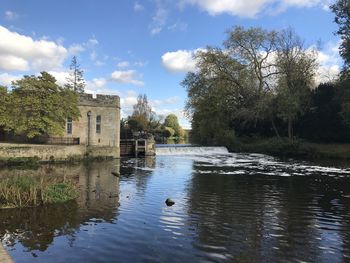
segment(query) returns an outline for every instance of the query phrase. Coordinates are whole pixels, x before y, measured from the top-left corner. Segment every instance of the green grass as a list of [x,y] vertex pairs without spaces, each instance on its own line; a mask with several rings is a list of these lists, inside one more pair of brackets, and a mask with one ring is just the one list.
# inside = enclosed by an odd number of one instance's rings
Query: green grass
[[325,144],[313,143],[302,140],[295,140],[292,142],[286,138],[268,138],[264,139],[260,138],[239,138],[233,145],[229,145],[229,150],[236,152],[247,152],[264,153],[283,158],[287,158],[291,157],[307,159],[323,159],[346,160],[350,160],[350,144]]
[[58,183],[47,186],[44,192],[44,200],[48,203],[63,203],[74,199],[78,197],[78,193],[73,184],[67,183]]
[[28,207],[51,204],[67,202],[78,197],[78,192],[76,188],[71,182],[65,182],[47,181],[41,178],[26,176],[17,176],[13,177],[5,178],[0,181],[0,208],[11,207]]

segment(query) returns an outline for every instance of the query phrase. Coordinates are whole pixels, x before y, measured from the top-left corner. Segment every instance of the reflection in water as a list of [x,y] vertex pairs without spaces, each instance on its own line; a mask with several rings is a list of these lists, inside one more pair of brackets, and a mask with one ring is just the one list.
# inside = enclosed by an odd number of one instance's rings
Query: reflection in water
[[29,250],[38,250],[45,251],[53,241],[55,237],[62,236],[66,236],[72,247],[75,237],[75,232],[79,230],[80,225],[98,221],[113,222],[117,216],[119,189],[119,178],[111,174],[112,171],[119,171],[120,167],[120,160],[112,162],[107,162],[66,166],[61,165],[55,166],[43,166],[38,170],[31,170],[27,171],[19,170],[2,170],[0,177],[20,175],[45,176],[60,179],[64,178],[72,181],[78,185],[80,195],[78,199],[62,205],[54,205],[43,207],[16,209],[10,209],[2,210],[0,214],[0,234],[8,246],[13,246],[18,241]]
[[[119,162],[114,161],[73,166],[43,166],[37,171],[1,171],[0,177],[16,174],[44,174],[50,177],[64,177],[77,183],[81,192],[79,200],[61,205],[37,208],[0,210],[0,236],[16,262],[199,262],[350,262],[350,168],[326,167],[291,161],[283,162],[264,155],[228,154],[190,155],[162,156],[143,159],[123,159]],[[167,197],[175,200],[175,205],[167,207],[164,202]],[[120,178],[111,175],[111,171],[120,171]]]
[[[248,262],[290,262],[291,259],[302,262],[340,262],[349,260],[350,252],[350,204],[348,196],[350,192],[350,178],[342,178],[343,174],[339,173],[341,177],[336,179],[326,176],[319,177],[326,168],[292,164],[294,171],[288,171],[289,167],[281,170],[281,175],[292,172],[299,171],[300,166],[305,168],[305,172],[314,171],[306,177],[294,177],[272,176],[268,166],[264,170],[254,165],[255,159],[251,163],[245,158],[244,173],[238,172],[243,170],[238,160],[227,170],[227,157],[224,162],[205,163],[202,158],[199,162],[194,162],[192,180],[189,189],[190,200],[188,209],[189,217],[189,224],[194,228],[198,234],[195,246],[206,253],[205,257],[211,260],[229,260]],[[276,163],[270,163],[276,173]],[[215,182],[211,177],[216,173]],[[336,168],[331,171],[341,171]]]

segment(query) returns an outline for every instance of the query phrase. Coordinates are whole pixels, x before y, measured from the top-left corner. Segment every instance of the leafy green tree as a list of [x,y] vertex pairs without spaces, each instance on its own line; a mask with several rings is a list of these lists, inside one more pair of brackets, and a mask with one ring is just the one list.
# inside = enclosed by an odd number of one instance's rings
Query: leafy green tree
[[222,139],[221,132],[225,133],[233,139],[235,129],[240,128],[252,123],[256,123],[259,119],[263,118],[262,107],[265,103],[266,91],[260,91],[251,68],[241,63],[227,52],[216,48],[207,48],[206,52],[201,52],[196,56],[198,72],[192,73],[188,73],[182,84],[186,89],[188,93],[188,98],[186,106],[186,112],[188,116],[192,121],[192,140],[197,143],[206,144],[219,144]]
[[77,56],[73,56],[70,67],[70,74],[68,78],[67,77],[67,82],[65,85],[65,87],[76,92],[80,93],[84,93],[84,91],[86,84],[84,78],[84,73],[82,69],[80,69],[80,65],[77,60]]
[[208,47],[205,51],[196,54],[197,72],[188,73],[182,84],[188,92],[188,99],[186,105],[186,112],[192,122],[192,138],[195,142],[205,144],[220,144],[224,141],[234,141],[234,135],[269,134],[275,133],[279,138],[278,126],[283,124],[282,121],[288,123],[290,137],[293,137],[293,123],[306,109],[315,67],[315,58],[313,54],[309,54],[299,43],[296,36],[287,30],[285,32],[269,31],[258,28],[245,29],[241,27],[235,27],[228,32],[228,36],[224,44],[224,49]]
[[287,122],[289,139],[293,140],[293,123],[300,115],[304,113],[309,105],[311,90],[314,84],[314,78],[317,66],[316,58],[316,53],[303,48],[301,40],[292,29],[287,29],[280,32],[278,36],[276,56],[276,67],[279,73],[278,80],[278,85],[276,89],[277,93],[278,116]]
[[259,92],[267,91],[271,90],[271,84],[273,84],[270,78],[278,73],[271,60],[271,56],[273,56],[276,48],[276,44],[278,36],[278,31],[268,31],[258,27],[246,29],[239,26],[237,26],[227,32],[228,36],[224,44],[232,59],[237,61],[250,71],[252,77],[254,77],[257,81]]
[[333,12],[335,15],[335,17],[334,21],[339,27],[336,33],[341,37],[340,54],[344,61],[343,74],[344,75],[349,76],[350,70],[350,4],[348,0],[337,0],[334,4],[330,6],[330,8]]
[[174,136],[179,137],[183,137],[183,132],[182,128],[179,123],[178,120],[177,116],[174,114],[170,114],[165,118],[164,125],[165,127],[169,127],[173,129],[175,132],[174,131]]
[[10,124],[9,111],[12,106],[10,100],[10,96],[7,91],[7,88],[4,86],[0,86],[0,129],[4,130],[9,128]]
[[137,131],[145,131],[149,132],[150,130],[150,121],[154,118],[154,114],[151,107],[148,102],[148,100],[146,94],[142,94],[144,95],[139,95],[137,99],[137,103],[133,106],[133,112],[131,117],[129,117],[128,122],[132,130]]
[[350,127],[345,124],[341,115],[343,96],[344,98],[343,89],[339,84],[333,83],[323,83],[311,91],[311,95],[310,106],[307,110],[296,123],[296,132],[298,132],[301,137],[312,141],[329,143],[332,142],[350,142]]
[[9,126],[17,134],[25,134],[29,139],[39,135],[61,135],[64,131],[67,118],[71,118],[76,121],[80,115],[78,107],[78,97],[77,93],[71,90],[65,89],[58,85],[55,78],[47,72],[41,72],[41,76],[27,76],[12,83],[11,101],[12,106],[9,112],[9,117],[12,121]]
[[169,138],[174,136],[175,134],[175,130],[173,128],[169,127],[165,127],[164,130],[163,135],[165,138]]
[[254,106],[249,108],[247,112],[246,120],[254,121],[254,127],[259,122],[270,119],[272,128],[277,136],[279,136],[275,123],[273,94],[271,94],[276,86],[276,79],[279,73],[275,65],[274,60],[278,38],[278,32],[273,30],[271,31],[265,30],[259,27],[246,29],[238,26],[227,32],[228,36],[224,44],[229,53],[231,58],[242,64],[254,83],[250,85],[250,93],[254,98]]
[[337,33],[341,37],[340,54],[344,61],[341,79],[337,86],[341,89],[342,96],[343,95],[341,104],[342,106],[341,115],[343,119],[346,124],[350,125],[350,63],[350,4],[348,0],[338,0],[330,7],[335,15],[334,21],[338,24],[339,27]]

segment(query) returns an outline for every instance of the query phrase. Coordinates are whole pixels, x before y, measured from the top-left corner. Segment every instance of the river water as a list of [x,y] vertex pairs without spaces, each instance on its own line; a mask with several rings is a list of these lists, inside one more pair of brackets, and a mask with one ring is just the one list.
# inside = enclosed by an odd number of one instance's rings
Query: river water
[[[70,166],[43,166],[36,170],[0,170],[0,177],[26,174],[65,177],[76,182],[80,190],[80,197],[75,201],[62,205],[34,208],[0,210],[0,237],[5,248],[16,262],[298,262],[350,262],[350,167],[329,164],[325,166],[294,161],[282,161],[268,156],[256,154],[230,154],[221,148],[200,150],[159,150],[157,157],[144,159],[127,159]],[[170,196],[176,204],[168,208],[164,202]],[[120,172],[120,177],[113,176],[110,172]]]

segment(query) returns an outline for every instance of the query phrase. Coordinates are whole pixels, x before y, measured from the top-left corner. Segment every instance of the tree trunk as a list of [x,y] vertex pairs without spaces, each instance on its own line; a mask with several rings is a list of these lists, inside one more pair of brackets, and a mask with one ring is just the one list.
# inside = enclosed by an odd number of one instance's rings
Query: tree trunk
[[280,139],[280,136],[274,121],[274,117],[272,116],[271,115],[271,120],[273,131],[274,129],[275,135],[278,136],[276,137]]
[[290,117],[288,117],[288,137],[291,142],[293,139],[293,127],[292,118]]

